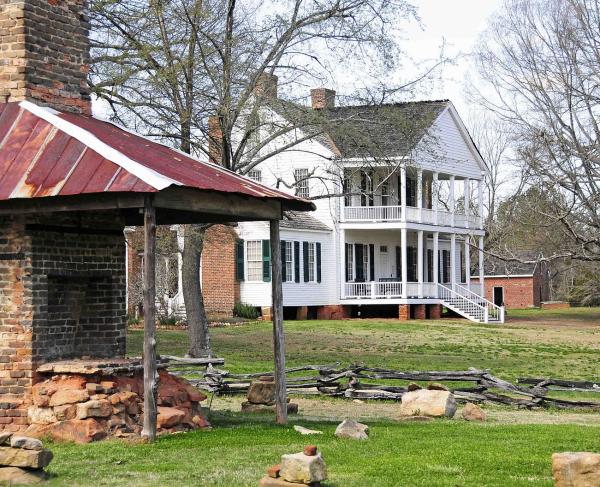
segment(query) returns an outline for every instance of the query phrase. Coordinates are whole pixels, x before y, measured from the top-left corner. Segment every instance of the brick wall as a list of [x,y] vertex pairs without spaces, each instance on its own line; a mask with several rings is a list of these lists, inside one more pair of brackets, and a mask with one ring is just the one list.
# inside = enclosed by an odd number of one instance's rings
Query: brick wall
[[27,423],[26,411],[37,365],[50,360],[85,356],[102,357],[117,357],[125,354],[125,256],[123,235],[118,233],[119,224],[107,233],[97,229],[107,227],[99,216],[74,218],[63,215],[51,218],[30,217],[3,218],[0,222],[0,427],[9,430],[23,429]]
[[[534,281],[533,276],[529,277],[485,277],[485,297],[490,301],[494,302],[493,293],[493,287],[504,287],[504,300],[506,308],[526,308],[536,306],[534,296]],[[477,283],[479,279],[472,279],[472,283]]]
[[[232,317],[234,304],[240,299],[240,286],[235,277],[235,243],[237,236],[234,227],[223,225],[215,225],[208,230],[205,238],[202,259],[202,288],[205,308],[207,313],[210,317]],[[128,312],[134,315],[141,298],[141,259],[140,254],[143,250],[143,241],[140,228],[128,233],[128,287],[129,293]],[[175,232],[164,232],[165,228],[158,230],[157,245],[157,254],[175,252]]]
[[240,300],[240,286],[235,275],[235,244],[237,235],[233,227],[221,225],[215,225],[208,230],[205,240],[202,261],[202,286],[207,314],[211,316],[231,317],[235,302]]
[[2,63],[0,67],[0,95],[10,101],[33,100],[57,109],[89,114],[91,113],[91,102],[87,76],[89,68],[89,46],[88,35],[90,24],[84,11],[87,1],[80,0],[0,0],[0,48],[2,52]]

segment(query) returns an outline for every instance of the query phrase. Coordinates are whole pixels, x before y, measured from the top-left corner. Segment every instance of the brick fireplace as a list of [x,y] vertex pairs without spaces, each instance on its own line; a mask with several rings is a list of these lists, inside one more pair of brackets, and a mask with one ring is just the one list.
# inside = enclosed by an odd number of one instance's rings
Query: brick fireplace
[[26,216],[3,218],[0,222],[0,395],[0,423],[6,429],[20,429],[26,425],[31,388],[36,379],[36,368],[40,365],[52,361],[77,358],[112,358],[124,356],[126,335],[125,282],[125,248],[123,230],[115,227],[115,218],[111,214],[104,220],[97,215],[70,216],[65,214],[48,218]]

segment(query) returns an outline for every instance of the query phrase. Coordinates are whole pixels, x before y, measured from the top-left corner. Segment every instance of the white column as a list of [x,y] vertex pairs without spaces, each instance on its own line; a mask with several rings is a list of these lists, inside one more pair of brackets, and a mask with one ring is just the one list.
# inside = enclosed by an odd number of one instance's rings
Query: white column
[[484,211],[483,190],[483,182],[482,180],[478,180],[478,187],[477,189],[478,193],[478,197],[479,219],[479,224],[478,228],[482,229],[483,227],[483,215]]
[[[437,286],[438,282],[439,268],[439,232],[434,232],[433,235],[433,281]],[[436,291],[437,294],[437,288]]]
[[439,187],[438,185],[439,173],[434,171],[433,176],[431,192],[432,204],[432,208],[434,212],[434,222],[437,226],[438,222],[438,199]]
[[406,186],[407,188],[406,181],[406,168],[404,165],[400,167],[400,176],[401,174],[399,193],[401,209],[401,217],[403,221],[406,221]]
[[454,175],[450,175],[449,180],[449,197],[450,201],[449,201],[451,216],[451,225],[454,226],[455,216],[454,218],[455,206],[455,177]]
[[465,178],[463,182],[464,202],[465,225],[468,229],[469,225],[470,205],[470,182],[469,178]]
[[341,271],[340,278],[340,295],[341,299],[344,299],[346,294],[345,288],[346,280],[346,261],[345,256],[346,250],[345,246],[346,244],[345,233],[345,229],[341,228],[339,230],[340,260],[340,267]]
[[422,206],[423,192],[423,172],[420,168],[417,173],[417,200],[418,216],[419,214],[418,221],[421,222],[422,220],[422,210],[423,204]]
[[401,231],[401,258],[402,290],[402,295],[405,299],[407,296],[407,231],[404,227]]
[[470,235],[465,235],[464,248],[465,270],[465,277],[466,287],[470,289],[470,244],[469,246],[470,239]]
[[456,235],[451,233],[451,239],[450,262],[450,280],[451,288],[454,289],[456,281]]
[[424,254],[424,233],[421,229],[418,232],[418,241],[417,268],[418,290],[418,295],[421,299],[423,296],[424,266],[423,258]]
[[479,283],[481,287],[481,296],[485,296],[484,273],[484,237],[480,235],[479,240],[479,256],[478,254],[479,260]]

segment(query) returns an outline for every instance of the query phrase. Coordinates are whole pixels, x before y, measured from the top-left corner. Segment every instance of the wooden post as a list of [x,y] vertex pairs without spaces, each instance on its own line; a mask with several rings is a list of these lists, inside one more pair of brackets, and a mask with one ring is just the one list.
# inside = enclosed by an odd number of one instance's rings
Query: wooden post
[[155,314],[155,251],[156,229],[156,215],[151,196],[146,194],[144,204],[144,267],[143,290],[144,312],[144,336],[143,355],[144,377],[144,411],[142,436],[151,441],[155,441],[157,428],[157,400],[158,378],[156,364],[156,348],[155,331],[156,327]]
[[277,220],[270,220],[270,234],[272,277],[272,311],[273,331],[276,397],[276,422],[279,424],[287,424],[287,402],[285,368],[285,349],[283,325],[283,309],[281,255],[279,221]]

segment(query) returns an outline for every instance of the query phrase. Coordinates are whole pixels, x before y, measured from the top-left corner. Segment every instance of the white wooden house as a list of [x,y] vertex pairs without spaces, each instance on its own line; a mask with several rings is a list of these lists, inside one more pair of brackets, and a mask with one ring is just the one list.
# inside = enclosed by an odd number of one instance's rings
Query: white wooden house
[[[435,316],[442,305],[476,322],[503,322],[505,311],[482,297],[483,267],[482,184],[487,168],[452,103],[448,100],[415,102],[380,106],[335,107],[335,93],[330,90],[311,90],[312,109],[327,111],[332,117],[345,118],[365,132],[378,151],[376,155],[361,150],[364,145],[353,132],[314,137],[260,163],[248,176],[268,185],[287,182],[299,196],[313,199],[318,209],[309,216],[290,215],[282,227],[282,252],[284,263],[284,307],[344,309],[359,306],[398,305],[401,317],[413,306],[417,317]],[[240,223],[237,264],[241,302],[265,308],[271,301],[269,280],[268,227],[267,223]],[[421,122],[419,132],[408,143],[395,125],[381,120],[390,114]],[[480,282],[471,284],[469,271],[475,259],[478,263]],[[274,109],[265,116],[275,119],[283,114]],[[302,140],[306,136],[298,129],[293,135]]]

